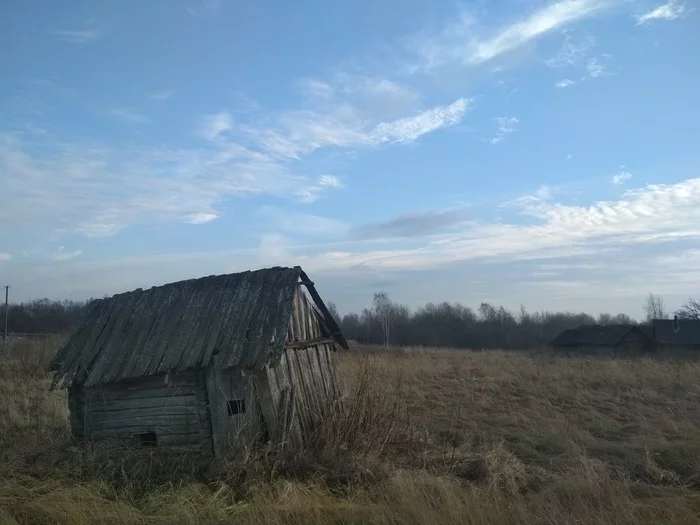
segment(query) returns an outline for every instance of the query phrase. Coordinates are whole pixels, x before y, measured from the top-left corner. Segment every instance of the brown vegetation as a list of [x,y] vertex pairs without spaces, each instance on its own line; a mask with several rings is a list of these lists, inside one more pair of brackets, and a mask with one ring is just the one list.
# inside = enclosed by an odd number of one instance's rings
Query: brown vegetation
[[348,394],[347,415],[328,422],[313,445],[303,451],[242,446],[234,455],[215,465],[200,465],[188,458],[151,449],[112,451],[75,444],[69,436],[64,394],[47,390],[49,381],[42,368],[55,350],[56,340],[0,346],[0,523],[120,524],[235,523],[312,524],[316,523],[427,524],[547,523],[551,524],[700,523],[700,364],[693,362],[678,364],[639,360],[607,360],[563,358],[494,351],[470,352],[452,350],[355,348],[352,354],[338,355]]

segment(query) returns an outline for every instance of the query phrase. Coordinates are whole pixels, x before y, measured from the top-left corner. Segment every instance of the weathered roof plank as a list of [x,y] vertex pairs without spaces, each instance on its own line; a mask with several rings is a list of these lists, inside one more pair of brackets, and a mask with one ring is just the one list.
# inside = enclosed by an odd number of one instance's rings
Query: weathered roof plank
[[273,356],[277,360],[283,347],[291,313],[291,305],[301,271],[299,267],[289,268],[275,267],[260,270],[192,279],[117,295],[96,302],[52,362],[52,367],[56,372],[54,384],[68,385],[73,382],[84,382],[91,385],[156,374],[170,369],[179,370],[208,364],[214,352],[218,352],[223,367],[243,365],[260,368]]

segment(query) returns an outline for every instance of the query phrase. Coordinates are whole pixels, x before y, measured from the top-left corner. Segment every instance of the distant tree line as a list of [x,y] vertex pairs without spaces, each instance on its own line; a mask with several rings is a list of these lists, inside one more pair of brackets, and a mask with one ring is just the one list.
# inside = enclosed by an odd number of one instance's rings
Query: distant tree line
[[[429,303],[413,311],[406,306],[393,302],[385,291],[374,294],[372,305],[359,313],[351,313],[341,316],[331,302],[328,306],[347,339],[369,344],[438,346],[464,348],[535,348],[545,345],[564,330],[581,325],[636,324],[627,314],[601,314],[597,318],[585,313],[555,312],[542,311],[529,313],[523,306],[516,313],[484,301],[476,310],[458,303]],[[65,333],[71,330],[83,315],[91,301],[53,301],[46,298],[33,301],[9,305],[8,319],[9,333]],[[668,314],[661,298],[650,293],[644,305],[647,320],[665,318]],[[675,314],[682,319],[700,319],[700,300],[690,298]],[[0,334],[4,326],[5,306],[0,304]]]
[[[29,333],[33,334],[56,333],[69,332],[85,311],[90,301],[52,301],[48,299],[40,299],[29,302],[14,304],[10,304],[7,318],[8,322],[8,332],[13,333]],[[5,304],[0,305],[0,334],[4,328],[5,316]]]
[[[484,301],[477,310],[457,303],[427,304],[414,311],[403,305],[393,302],[385,291],[374,294],[372,306],[363,310],[360,314],[352,313],[340,316],[332,303],[329,307],[347,339],[367,344],[404,345],[415,345],[480,349],[485,348],[520,349],[536,348],[545,345],[564,330],[582,325],[638,324],[626,314],[600,314],[597,318],[585,313],[554,312],[542,311],[529,313],[523,305],[517,313]],[[647,320],[665,318],[666,314],[661,299],[653,294],[648,297],[646,306]],[[676,313],[679,317],[700,319],[700,302],[692,299]]]

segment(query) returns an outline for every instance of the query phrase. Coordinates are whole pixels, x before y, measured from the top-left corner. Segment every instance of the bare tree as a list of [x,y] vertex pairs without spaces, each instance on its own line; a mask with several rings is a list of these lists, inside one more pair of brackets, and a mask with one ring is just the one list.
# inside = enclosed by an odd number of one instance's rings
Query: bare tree
[[662,319],[666,318],[666,314],[665,307],[663,301],[660,296],[650,293],[647,298],[644,307],[645,312],[647,321],[651,321],[655,319]]
[[690,298],[675,314],[681,319],[689,319],[700,320],[700,300]]
[[374,294],[373,302],[375,314],[381,323],[384,339],[384,344],[389,347],[393,316],[393,305],[391,300],[386,292],[380,292]]
[[337,309],[336,305],[332,302],[327,303],[327,308],[329,312],[338,325],[339,327],[341,324],[342,319],[337,310]]

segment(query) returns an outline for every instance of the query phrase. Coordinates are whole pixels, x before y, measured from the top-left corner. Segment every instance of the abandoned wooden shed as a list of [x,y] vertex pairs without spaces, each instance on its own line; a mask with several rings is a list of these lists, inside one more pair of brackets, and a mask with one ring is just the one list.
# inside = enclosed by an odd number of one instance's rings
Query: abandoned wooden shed
[[120,294],[94,302],[85,317],[58,352],[50,366],[55,372],[52,388],[67,388],[71,429],[75,436],[88,440],[116,439],[143,445],[184,447],[208,454],[219,454],[241,437],[295,441],[308,437],[342,394],[332,355],[337,346],[347,349],[347,343],[310,279],[300,267],[278,267],[192,279]]
[[634,325],[583,325],[562,332],[549,343],[555,352],[580,355],[617,356],[630,356],[645,355],[651,351],[651,341],[644,332]]

